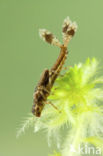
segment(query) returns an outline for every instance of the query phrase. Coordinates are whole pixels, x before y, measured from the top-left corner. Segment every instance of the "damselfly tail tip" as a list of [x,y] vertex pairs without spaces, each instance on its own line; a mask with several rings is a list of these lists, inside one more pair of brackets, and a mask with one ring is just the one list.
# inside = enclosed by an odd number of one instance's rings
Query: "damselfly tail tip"
[[60,47],[61,47],[61,43],[59,41],[52,33],[45,29],[39,29],[39,34],[42,39],[50,44]]
[[68,17],[64,20],[62,29],[63,35],[63,41],[65,46],[67,47],[68,44],[70,40],[74,35],[77,29],[77,25],[76,22],[72,22],[69,17]]
[[72,23],[68,15],[64,20],[62,27],[62,32],[65,33],[66,33],[66,32],[68,28],[71,24]]
[[62,28],[62,32],[65,33],[67,33],[69,29],[74,28],[75,32],[77,30],[77,26],[76,22],[72,22],[69,17],[68,15],[64,20]]

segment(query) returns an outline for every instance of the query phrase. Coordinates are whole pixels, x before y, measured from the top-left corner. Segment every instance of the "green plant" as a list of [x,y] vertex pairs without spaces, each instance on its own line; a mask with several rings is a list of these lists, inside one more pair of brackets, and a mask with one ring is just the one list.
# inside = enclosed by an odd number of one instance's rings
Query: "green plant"
[[[60,130],[65,127],[66,127],[66,136],[63,143],[62,143],[60,152],[61,154],[55,152],[53,156],[69,156],[67,155],[73,156],[78,154],[74,152],[71,153],[71,149],[69,147],[72,145],[76,150],[78,147],[78,145],[92,144],[96,147],[101,147],[102,151],[103,149],[103,106],[100,101],[103,101],[103,91],[102,87],[103,81],[103,76],[99,76],[99,73],[100,69],[99,69],[97,60],[95,58],[91,59],[88,58],[85,63],[86,64],[79,63],[78,65],[74,65],[74,67],[71,67],[67,69],[63,76],[58,77],[54,86],[52,89],[51,95],[48,98],[52,103],[56,105],[61,112],[58,111],[54,109],[49,105],[47,105],[42,113],[42,115],[40,118],[32,117],[28,119],[28,124],[35,121],[34,131],[36,132],[40,130],[40,129],[44,129],[47,131],[48,135],[48,139],[54,136],[56,138],[57,144],[60,148],[60,138],[62,137],[62,133],[60,133]],[[24,131],[24,127],[21,131],[21,132]]]
[[[80,63],[71,67],[67,67],[67,69],[62,76],[59,75],[51,91],[51,93],[47,100],[54,104],[58,109],[58,110],[55,109],[48,104],[45,107],[40,118],[36,117],[31,114],[29,118],[24,123],[21,129],[18,131],[17,136],[18,136],[25,131],[26,127],[29,127],[30,125],[34,125],[34,132],[44,129],[47,133],[48,139],[48,143],[51,143],[52,138],[55,138],[55,142],[58,148],[57,152],[55,151],[51,156],[76,156],[84,154],[82,150],[81,154],[78,150],[78,147],[81,152],[80,146],[84,147],[85,154],[88,154],[88,147],[92,146],[95,147],[97,153],[100,154],[103,150],[103,107],[102,103],[103,99],[103,76],[100,76],[100,69],[98,61],[94,58],[88,58],[84,64]],[[68,31],[67,26],[71,25],[68,18],[64,22],[64,27]],[[52,44],[56,43],[56,45],[60,45],[56,38],[52,35]],[[51,36],[50,32],[43,29],[42,34],[43,39],[45,40],[45,32]],[[64,34],[64,39],[68,37],[67,31],[65,35]],[[62,131],[65,129],[65,136]],[[67,44],[70,38],[66,42],[66,46]],[[62,139],[62,144],[61,142]]]

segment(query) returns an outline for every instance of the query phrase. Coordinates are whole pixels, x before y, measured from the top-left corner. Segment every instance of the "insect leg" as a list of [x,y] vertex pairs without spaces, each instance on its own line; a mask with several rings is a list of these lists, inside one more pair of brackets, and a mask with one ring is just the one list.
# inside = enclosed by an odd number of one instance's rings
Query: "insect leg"
[[50,94],[50,91],[44,86],[39,86],[40,93],[42,91],[43,91],[49,94]]
[[62,112],[54,105],[54,104],[49,101],[47,101],[46,104],[49,104],[60,113]]

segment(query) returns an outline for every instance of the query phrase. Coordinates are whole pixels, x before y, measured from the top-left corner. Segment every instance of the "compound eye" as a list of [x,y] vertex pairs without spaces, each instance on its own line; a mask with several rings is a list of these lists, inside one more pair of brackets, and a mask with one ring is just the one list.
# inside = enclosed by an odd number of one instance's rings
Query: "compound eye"
[[35,106],[33,104],[32,110],[32,112],[35,116]]
[[33,115],[36,115],[36,110],[37,108],[35,104],[32,106],[32,111]]

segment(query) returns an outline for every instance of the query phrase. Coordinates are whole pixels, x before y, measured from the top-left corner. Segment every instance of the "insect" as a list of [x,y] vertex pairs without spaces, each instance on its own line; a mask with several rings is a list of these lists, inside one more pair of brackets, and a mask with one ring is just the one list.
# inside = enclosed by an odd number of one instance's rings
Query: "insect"
[[[38,83],[35,89],[33,96],[33,101],[32,112],[36,117],[40,117],[41,115],[41,113],[45,105],[49,103],[48,102],[47,99],[51,92],[51,88],[52,88],[54,83],[60,72],[65,61],[67,57],[67,52],[68,54],[67,47],[69,42],[74,35],[76,31],[77,27],[76,23],[74,22],[72,23],[68,16],[64,21],[63,24],[62,28],[63,38],[63,44],[61,44],[59,40],[50,32],[45,29],[40,29],[40,34],[41,38],[50,44],[57,46],[60,48],[60,53],[55,63],[49,71],[49,69],[45,69],[42,74]],[[49,102],[56,110],[57,108],[57,107],[53,105],[53,104]]]

